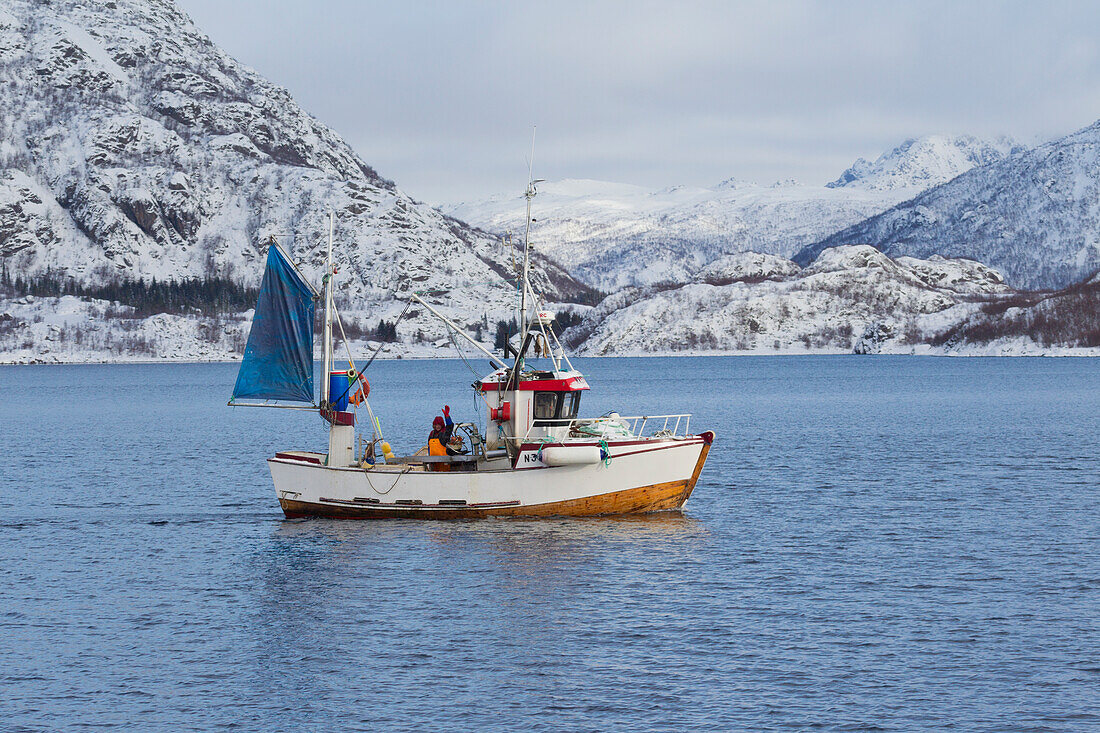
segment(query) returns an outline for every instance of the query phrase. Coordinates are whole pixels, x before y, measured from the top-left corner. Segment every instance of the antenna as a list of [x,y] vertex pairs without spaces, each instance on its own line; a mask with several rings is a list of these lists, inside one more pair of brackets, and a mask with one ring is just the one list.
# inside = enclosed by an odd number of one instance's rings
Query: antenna
[[[519,325],[520,347],[516,353],[508,383],[511,385],[518,384],[518,379],[523,367],[533,329],[528,321],[527,313],[529,297],[537,313],[540,306],[540,299],[530,286],[530,256],[531,250],[530,237],[531,225],[533,221],[531,214],[533,200],[537,194],[537,185],[545,179],[535,179],[533,169],[535,134],[537,128],[533,126],[531,151],[528,160],[528,183],[524,196],[526,203],[526,222],[522,262],[518,280],[520,321]],[[544,355],[552,359],[555,371],[560,370],[560,359],[551,346],[550,337],[553,332],[552,327],[548,330],[542,316],[536,315],[536,326],[542,331],[543,343],[545,348]],[[555,338],[555,342],[565,360],[564,350]]]
[[533,166],[535,143],[535,137],[537,129],[537,125],[532,125],[532,135],[531,152],[528,159],[529,169],[529,182],[533,181]]

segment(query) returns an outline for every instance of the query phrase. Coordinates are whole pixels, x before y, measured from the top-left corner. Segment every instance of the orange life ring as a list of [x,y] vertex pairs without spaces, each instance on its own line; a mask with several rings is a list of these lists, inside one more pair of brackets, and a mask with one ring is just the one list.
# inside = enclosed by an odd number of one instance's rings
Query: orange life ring
[[356,377],[359,384],[354,393],[349,398],[349,402],[355,405],[358,405],[365,401],[370,392],[370,386],[368,381],[361,374]]

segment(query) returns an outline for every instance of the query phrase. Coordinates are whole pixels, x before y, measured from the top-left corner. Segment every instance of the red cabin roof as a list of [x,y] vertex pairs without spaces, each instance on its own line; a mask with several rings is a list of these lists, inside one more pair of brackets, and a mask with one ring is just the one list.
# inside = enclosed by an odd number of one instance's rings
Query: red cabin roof
[[[547,391],[570,392],[582,391],[591,389],[583,376],[577,372],[557,372],[553,373],[540,374],[535,378],[521,379],[518,386],[518,390],[527,391]],[[502,370],[482,379],[478,386],[483,391],[497,390],[501,382],[507,381],[507,373]]]

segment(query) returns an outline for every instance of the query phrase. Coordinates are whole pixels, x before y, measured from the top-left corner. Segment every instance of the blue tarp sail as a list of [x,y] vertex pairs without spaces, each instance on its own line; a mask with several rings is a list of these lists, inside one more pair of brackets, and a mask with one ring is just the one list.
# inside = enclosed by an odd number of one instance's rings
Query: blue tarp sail
[[314,307],[313,292],[273,242],[270,247],[254,316],[232,398],[240,398],[289,401],[313,403],[313,337]]

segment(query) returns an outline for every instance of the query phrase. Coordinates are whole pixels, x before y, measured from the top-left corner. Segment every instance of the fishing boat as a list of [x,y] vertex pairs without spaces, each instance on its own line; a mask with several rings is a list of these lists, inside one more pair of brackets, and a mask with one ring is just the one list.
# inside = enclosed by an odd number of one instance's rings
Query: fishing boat
[[[496,369],[471,385],[485,409],[484,423],[454,423],[445,453],[424,447],[409,455],[395,455],[369,402],[369,383],[348,354],[348,367],[335,369],[334,328],[344,329],[333,301],[333,215],[329,215],[328,250],[322,293],[311,285],[277,240],[271,240],[255,313],[230,405],[276,407],[319,411],[328,429],[328,452],[287,449],[267,459],[279,504],[287,517],[454,519],[492,517],[587,516],[680,510],[693,492],[715,436],[712,431],[690,434],[690,414],[623,416],[614,412],[591,418],[579,417],[582,394],[591,388],[583,374],[573,367],[555,331],[553,314],[545,310],[529,279],[531,206],[539,181],[531,179],[526,191],[527,223],[521,267],[518,273],[518,333],[501,355],[494,354],[415,293],[407,297],[488,358]],[[320,393],[315,401],[313,350],[315,307],[324,300]],[[370,427],[357,434],[360,406]]]

